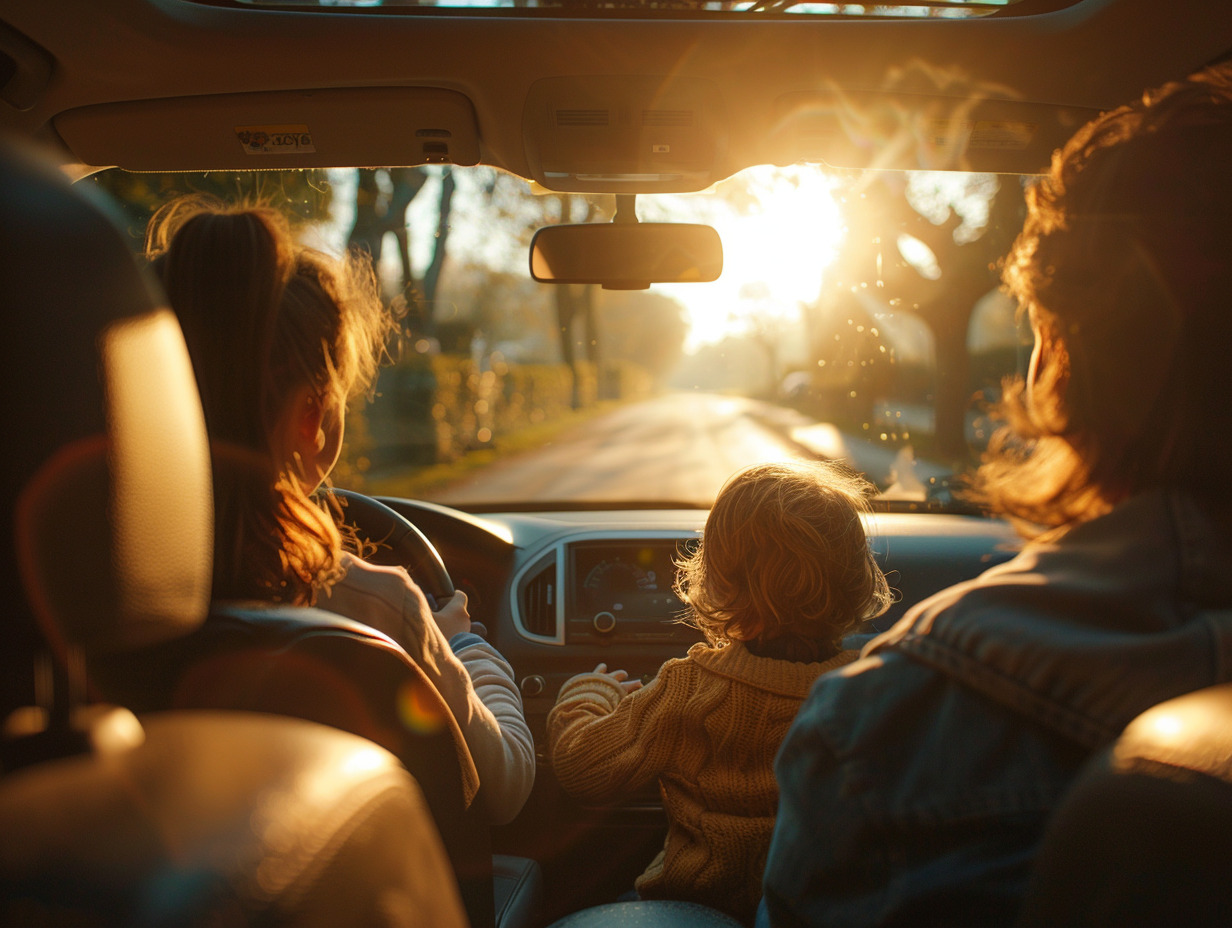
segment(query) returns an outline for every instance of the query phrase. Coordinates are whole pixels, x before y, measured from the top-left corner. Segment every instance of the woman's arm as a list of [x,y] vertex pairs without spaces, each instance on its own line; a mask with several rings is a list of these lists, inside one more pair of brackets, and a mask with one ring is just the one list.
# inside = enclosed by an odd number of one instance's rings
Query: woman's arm
[[[535,767],[533,739],[526,723],[512,668],[494,648],[477,635],[459,629],[470,629],[465,593],[458,592],[435,614],[431,613],[425,596],[406,572],[401,572],[403,587],[401,628],[397,638],[415,661],[421,665],[446,702],[461,729],[480,779],[479,799],[493,824],[504,824],[513,819],[522,808],[533,786]],[[441,627],[453,632],[457,647],[452,648]]]
[[[404,569],[372,565],[347,555],[345,577],[322,600],[322,606],[378,629],[399,643],[439,693],[458,724],[480,779],[480,798],[492,822],[507,823],[520,811],[533,785],[535,766],[533,743],[510,666],[488,643],[471,634],[465,593],[456,593],[437,614],[430,613],[426,598]],[[441,629],[442,625],[461,633],[461,659],[455,654]]]
[[533,786],[535,771],[534,741],[525,721],[521,699],[511,666],[493,646],[478,635],[465,632],[452,637],[449,643],[457,662],[461,665],[470,685],[466,720],[459,720],[480,777],[480,797],[493,823],[502,824],[513,819],[523,806]]

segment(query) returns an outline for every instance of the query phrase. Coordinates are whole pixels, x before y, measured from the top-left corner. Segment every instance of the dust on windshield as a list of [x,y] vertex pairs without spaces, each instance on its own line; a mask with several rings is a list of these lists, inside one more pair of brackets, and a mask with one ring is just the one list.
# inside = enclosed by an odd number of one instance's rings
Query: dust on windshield
[[610,221],[615,205],[612,195],[534,194],[523,180],[485,167],[149,175],[108,171],[94,180],[121,200],[136,247],[152,210],[188,189],[239,201],[259,199],[288,211],[305,241],[328,252],[361,247],[375,261],[386,297],[402,317],[395,362],[382,370],[373,400],[353,409],[335,484],[377,495],[415,497],[475,510],[589,505],[708,506],[726,476],[749,463],[795,457],[844,458],[875,482],[887,498],[923,500],[947,477],[973,464],[995,424],[988,413],[1004,377],[1025,369],[1029,347],[1010,300],[999,291],[997,266],[1023,222],[1022,182],[1014,177],[958,173],[848,172],[800,165],[750,168],[702,194],[639,196],[636,209],[641,220],[707,222],[723,240],[725,269],[715,283],[659,285],[641,291],[608,291],[593,285],[538,285],[528,274],[527,249],[535,228],[554,222]]

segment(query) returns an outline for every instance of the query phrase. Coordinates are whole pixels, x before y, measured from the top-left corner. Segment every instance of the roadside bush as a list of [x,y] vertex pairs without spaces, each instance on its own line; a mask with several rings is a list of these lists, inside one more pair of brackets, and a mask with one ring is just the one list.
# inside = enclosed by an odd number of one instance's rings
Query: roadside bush
[[423,466],[455,460],[469,451],[487,446],[501,435],[559,418],[574,408],[574,376],[579,406],[588,406],[599,400],[636,400],[650,395],[653,378],[637,364],[625,361],[577,364],[574,372],[562,364],[515,365],[500,361],[483,370],[470,358],[453,355],[414,354],[381,372],[376,397],[370,405],[358,406],[349,412],[347,457],[339,466],[339,476],[361,477],[364,472],[404,466]]

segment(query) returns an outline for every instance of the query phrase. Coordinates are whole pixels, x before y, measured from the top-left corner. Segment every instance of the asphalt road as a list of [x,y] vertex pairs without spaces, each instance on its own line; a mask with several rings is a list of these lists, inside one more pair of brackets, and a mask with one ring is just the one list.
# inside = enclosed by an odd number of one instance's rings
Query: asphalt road
[[792,412],[747,398],[679,392],[621,408],[560,435],[552,444],[498,463],[433,496],[440,503],[459,505],[497,502],[674,500],[709,505],[724,481],[739,468],[763,461],[815,456],[789,436],[792,428],[799,425]]

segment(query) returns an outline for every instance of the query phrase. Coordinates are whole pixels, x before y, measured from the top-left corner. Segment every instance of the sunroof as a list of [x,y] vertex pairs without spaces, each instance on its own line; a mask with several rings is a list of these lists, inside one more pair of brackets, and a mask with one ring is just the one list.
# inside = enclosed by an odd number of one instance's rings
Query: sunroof
[[549,11],[554,15],[593,16],[607,13],[666,14],[727,14],[741,16],[789,15],[846,18],[916,19],[923,18],[972,18],[1002,12],[1024,0],[924,0],[903,4],[821,3],[808,0],[221,0],[222,4],[338,12],[343,11],[451,11],[481,13],[494,10],[531,13]]

